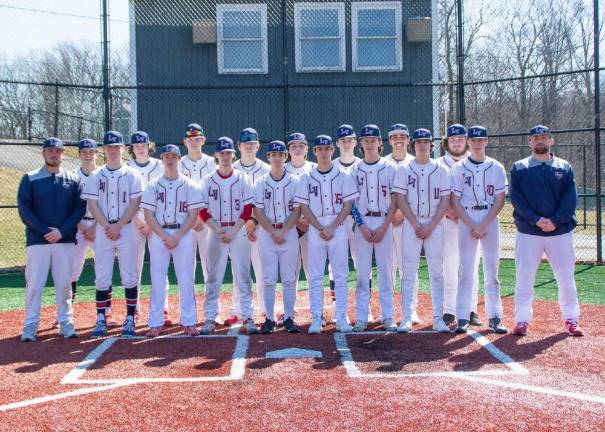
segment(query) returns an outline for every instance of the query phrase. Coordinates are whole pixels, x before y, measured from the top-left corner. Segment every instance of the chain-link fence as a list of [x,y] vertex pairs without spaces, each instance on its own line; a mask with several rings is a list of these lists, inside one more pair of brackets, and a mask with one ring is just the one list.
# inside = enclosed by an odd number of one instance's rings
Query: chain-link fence
[[[161,2],[150,0],[63,0],[0,1],[0,35],[6,42],[0,52],[0,226],[0,268],[24,265],[23,229],[15,207],[17,184],[23,173],[40,165],[39,141],[53,134],[72,144],[85,136],[99,139],[109,126],[127,135],[138,129],[146,130],[157,143],[181,143],[183,126],[192,121],[202,124],[208,136],[207,153],[220,135],[236,136],[243,127],[254,126],[265,143],[299,130],[312,137],[320,133],[333,134],[339,124],[377,123],[385,132],[392,123],[405,122],[411,129],[428,126],[439,140],[448,123],[485,124],[491,135],[488,153],[507,166],[529,154],[526,132],[534,123],[548,124],[555,132],[556,154],[570,161],[575,168],[579,197],[577,214],[576,247],[578,260],[597,261],[597,239],[603,228],[598,225],[598,177],[603,165],[598,159],[595,125],[596,93],[594,11],[598,3],[591,0],[475,0],[325,1],[177,0]],[[512,257],[514,237],[512,210],[508,203],[502,214],[502,257]],[[77,164],[77,153],[71,148],[66,156],[71,167]],[[599,26],[597,39],[602,47],[603,31]]]

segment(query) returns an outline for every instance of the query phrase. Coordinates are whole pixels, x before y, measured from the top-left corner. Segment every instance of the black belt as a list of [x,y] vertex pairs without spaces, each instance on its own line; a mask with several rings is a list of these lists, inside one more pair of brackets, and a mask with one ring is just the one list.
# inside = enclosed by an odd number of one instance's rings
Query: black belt
[[282,223],[278,223],[276,224],[272,224],[273,228],[278,229],[282,229],[284,226],[284,224]]
[[161,226],[162,229],[180,229],[181,225],[182,224],[166,224]]
[[94,219],[93,217],[89,217],[85,216],[81,219],[84,220],[93,221]]
[[480,210],[485,210],[489,208],[491,206],[485,205],[476,205],[478,206],[465,207],[465,209]]
[[[119,220],[115,220],[116,219],[112,220],[109,220],[108,223],[111,224],[115,224],[119,222]],[[131,221],[128,221],[127,224],[131,223]]]
[[236,225],[236,223],[234,222],[220,222],[220,226],[223,227],[231,227]]
[[380,212],[375,212],[369,211],[364,215],[367,217],[379,217],[386,216],[386,213]]

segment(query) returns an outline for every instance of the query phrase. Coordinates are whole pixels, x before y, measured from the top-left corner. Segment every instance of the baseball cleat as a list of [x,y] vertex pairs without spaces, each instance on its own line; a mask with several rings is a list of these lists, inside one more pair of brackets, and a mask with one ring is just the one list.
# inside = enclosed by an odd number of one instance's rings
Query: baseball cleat
[[526,322],[517,322],[516,326],[515,327],[512,332],[514,335],[521,336],[527,336],[529,324]]
[[268,317],[262,325],[260,331],[263,334],[269,334],[273,333],[276,327],[276,322],[271,320]]
[[107,336],[107,324],[105,320],[101,319],[98,319],[96,323],[95,327],[92,333],[91,334],[92,337],[102,337]]
[[173,325],[173,321],[169,318],[168,310],[166,308],[163,313],[164,325],[165,326],[169,326]]
[[478,315],[476,312],[471,312],[469,318],[469,325],[472,326],[482,326],[483,324]]
[[234,325],[240,322],[240,320],[238,316],[236,315],[232,315],[224,321],[224,325],[229,326]]
[[344,333],[348,333],[352,332],[353,328],[349,323],[349,322],[346,316],[341,316],[343,317],[337,318],[336,325],[336,331]]
[[578,322],[572,319],[567,319],[564,324],[564,326],[568,334],[568,335],[575,336],[584,336],[584,334],[580,328]]
[[203,323],[203,324],[200,329],[200,334],[204,335],[208,335],[214,332],[214,331],[216,327],[216,323],[212,320],[208,320]]
[[422,321],[417,313],[418,312],[413,312],[411,318],[411,323],[414,325],[418,325],[422,323]]
[[135,319],[131,316],[127,316],[123,324],[122,329],[122,336],[125,337],[131,337],[136,336]]
[[442,318],[446,325],[451,326],[455,321],[455,315],[449,313],[445,313]]
[[391,318],[387,318],[383,320],[383,324],[385,331],[390,332],[396,332],[397,330],[397,326],[393,319]]
[[440,333],[451,333],[451,329],[449,327],[442,318],[442,317],[437,316],[433,318],[433,322],[432,326],[433,330],[434,330]]
[[154,338],[159,336],[161,332],[161,327],[150,327],[148,333],[147,331],[146,336],[150,338]]
[[249,335],[252,334],[256,334],[260,333],[254,322],[252,318],[248,318],[243,324],[243,326],[246,331]]
[[292,317],[288,317],[284,322],[283,327],[284,325],[285,330],[290,333],[300,333],[300,329],[295,323]]
[[308,330],[308,334],[320,334],[322,331],[322,319],[323,318],[319,317],[317,318],[313,318],[312,322]]
[[501,323],[501,319],[498,317],[493,318],[489,319],[489,329],[498,334],[506,334],[508,333],[508,329]]
[[68,338],[77,338],[77,335],[73,322],[67,321],[65,321],[60,324],[60,328],[59,335],[62,336],[67,339]]
[[362,332],[366,331],[368,326],[368,322],[366,321],[361,320],[357,320],[354,327],[352,328],[353,332]]
[[468,332],[469,326],[469,321],[464,319],[460,319],[459,321],[458,319],[458,324],[455,330],[456,333],[459,334],[463,334]]
[[183,330],[185,335],[193,337],[198,336],[199,336],[200,332],[196,329],[195,325],[190,325],[192,326],[183,326]]
[[32,342],[36,341],[37,337],[37,330],[36,325],[31,324],[24,327],[23,333],[21,337],[21,342]]
[[407,333],[411,332],[412,328],[412,320],[410,319],[404,319],[397,328],[397,332],[400,333]]

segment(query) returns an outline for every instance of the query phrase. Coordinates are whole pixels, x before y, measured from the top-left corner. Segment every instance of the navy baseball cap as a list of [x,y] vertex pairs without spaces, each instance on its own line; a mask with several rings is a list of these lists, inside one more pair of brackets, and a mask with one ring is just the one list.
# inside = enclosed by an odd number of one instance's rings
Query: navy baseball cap
[[234,144],[232,139],[224,136],[225,137],[221,137],[217,140],[215,153],[226,151],[235,152]]
[[43,145],[43,149],[52,148],[64,148],[64,144],[63,141],[55,137],[50,137],[45,139]]
[[160,158],[165,154],[175,154],[180,157],[181,157],[181,153],[179,147],[173,144],[168,144],[164,146],[163,146],[160,151]]
[[447,137],[460,136],[462,135],[465,136],[467,135],[467,131],[465,127],[463,125],[459,124],[451,124],[447,129]]
[[150,139],[147,133],[143,131],[137,131],[131,135],[131,144],[145,143],[149,143]]
[[202,127],[199,124],[195,123],[191,123],[186,127],[185,132],[185,137],[190,138],[188,137],[193,137],[204,136],[204,132]]
[[367,137],[372,137],[381,138],[381,132],[378,126],[374,124],[369,124],[364,126],[361,130],[360,134],[360,138]]
[[322,146],[334,146],[332,138],[330,136],[322,134],[323,135],[319,135],[314,139],[313,146],[313,147]]
[[488,136],[487,130],[485,127],[476,125],[478,126],[473,126],[468,129],[468,137],[469,139],[480,138],[487,138]]
[[392,125],[389,129],[388,135],[390,136],[394,134],[401,133],[405,134],[409,136],[410,135],[408,127],[404,124],[397,123],[397,124]]
[[529,134],[530,136],[542,134],[550,134],[550,129],[546,126],[541,125],[537,125],[530,129]]
[[297,132],[291,134],[289,134],[287,138],[287,143],[289,144],[294,141],[300,141],[306,143],[307,143],[306,137],[305,134]]
[[427,139],[432,140],[432,136],[431,131],[425,128],[421,128],[416,130],[415,130],[413,134],[413,141],[415,141],[421,139]]
[[240,132],[239,141],[240,142],[252,142],[259,141],[259,139],[258,134],[256,130],[252,128],[245,128]]
[[275,140],[270,142],[267,150],[267,154],[276,152],[283,153],[287,153],[286,145],[283,141]]
[[123,137],[121,133],[117,131],[107,131],[104,136],[103,143],[105,145],[122,145],[124,144]]
[[338,128],[337,133],[337,139],[345,138],[350,137],[356,137],[356,135],[352,126],[347,124],[343,124]]
[[80,149],[98,149],[97,142],[92,139],[84,139],[80,141],[79,140],[78,147]]

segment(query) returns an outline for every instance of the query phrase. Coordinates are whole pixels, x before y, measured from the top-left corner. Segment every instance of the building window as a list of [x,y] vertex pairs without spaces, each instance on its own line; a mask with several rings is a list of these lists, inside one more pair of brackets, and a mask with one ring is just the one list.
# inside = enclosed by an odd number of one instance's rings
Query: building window
[[321,72],[346,71],[345,22],[345,12],[344,3],[319,2],[317,3],[295,3],[294,11],[296,64],[296,72]]
[[267,23],[267,4],[218,4],[217,9],[217,54],[219,74],[268,74]]
[[402,15],[401,2],[352,2],[352,67],[354,72],[369,71],[402,71]]

